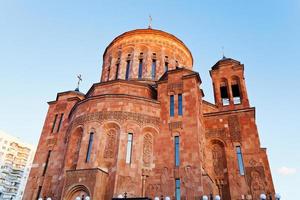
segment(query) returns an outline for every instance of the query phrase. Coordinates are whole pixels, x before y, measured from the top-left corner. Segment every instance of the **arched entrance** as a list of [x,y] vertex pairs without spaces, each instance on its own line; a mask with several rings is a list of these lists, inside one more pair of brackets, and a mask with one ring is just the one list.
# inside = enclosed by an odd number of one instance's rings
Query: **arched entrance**
[[89,191],[87,187],[83,185],[76,185],[74,186],[70,189],[68,191],[63,199],[66,200],[75,200],[75,198],[79,196],[80,197],[85,196],[83,197],[90,196],[91,196]]

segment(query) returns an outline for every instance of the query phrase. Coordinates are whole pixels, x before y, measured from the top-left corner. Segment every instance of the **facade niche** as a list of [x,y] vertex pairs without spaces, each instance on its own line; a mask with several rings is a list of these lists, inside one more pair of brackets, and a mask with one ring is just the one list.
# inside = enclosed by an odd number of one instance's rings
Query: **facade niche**
[[213,172],[215,176],[215,178],[221,199],[227,200],[231,199],[230,196],[230,192],[228,182],[227,164],[225,152],[225,147],[223,143],[217,140],[213,140],[211,143],[211,147],[212,165]]
[[80,127],[79,127],[72,133],[71,134],[69,140],[70,141],[68,147],[66,159],[67,163],[66,164],[66,168],[71,170],[75,170],[77,168],[77,164],[79,159],[79,155],[81,144],[83,133],[83,129]]

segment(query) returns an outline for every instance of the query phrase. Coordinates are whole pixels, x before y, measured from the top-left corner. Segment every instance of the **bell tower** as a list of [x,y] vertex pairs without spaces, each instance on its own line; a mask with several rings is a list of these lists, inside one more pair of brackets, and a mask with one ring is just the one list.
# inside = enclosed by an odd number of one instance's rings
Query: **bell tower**
[[250,107],[247,92],[244,76],[244,65],[238,61],[230,58],[224,57],[214,65],[210,71],[210,75],[212,79],[214,89],[214,93],[215,103],[220,110],[227,110],[247,108]]

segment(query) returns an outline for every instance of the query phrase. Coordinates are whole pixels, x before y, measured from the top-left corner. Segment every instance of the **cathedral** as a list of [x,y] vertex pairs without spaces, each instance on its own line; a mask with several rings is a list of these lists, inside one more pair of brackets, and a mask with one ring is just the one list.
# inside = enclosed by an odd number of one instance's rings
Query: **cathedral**
[[83,199],[106,200],[127,198],[146,199],[196,200],[209,199],[234,200],[259,200],[263,193],[268,200],[275,199],[274,187],[265,147],[261,147],[255,119],[255,108],[250,106],[244,74],[244,65],[236,60],[224,57],[210,68],[215,103],[204,100],[204,92],[201,88],[201,79],[199,73],[193,71],[193,57],[189,49],[180,39],[169,33],[150,28],[127,31],[115,38],[104,50],[102,72],[99,82],[93,84],[84,95],[79,89],[58,93],[55,100],[48,102],[49,106],[23,199],[28,200],[48,199],[57,200],[79,200]]

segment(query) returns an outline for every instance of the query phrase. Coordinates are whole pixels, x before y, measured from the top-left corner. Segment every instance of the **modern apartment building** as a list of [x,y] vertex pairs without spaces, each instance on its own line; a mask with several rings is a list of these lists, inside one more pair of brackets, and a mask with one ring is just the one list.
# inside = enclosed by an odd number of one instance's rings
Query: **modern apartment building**
[[32,145],[27,144],[23,142],[18,138],[12,136],[0,130],[0,200],[18,200],[22,198],[27,180],[30,171],[30,167],[32,162],[34,153],[35,151]]

